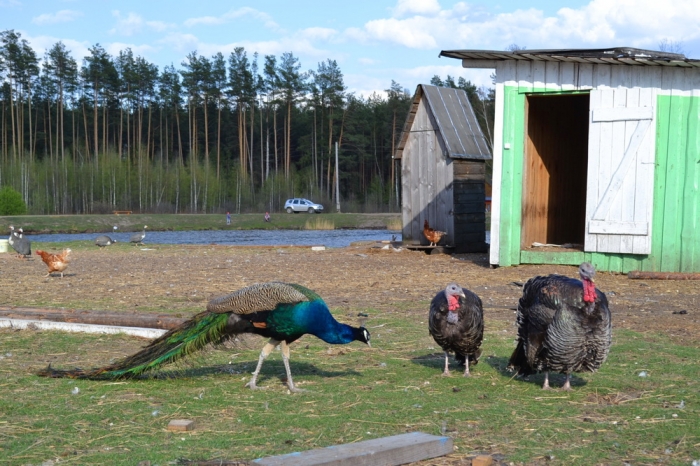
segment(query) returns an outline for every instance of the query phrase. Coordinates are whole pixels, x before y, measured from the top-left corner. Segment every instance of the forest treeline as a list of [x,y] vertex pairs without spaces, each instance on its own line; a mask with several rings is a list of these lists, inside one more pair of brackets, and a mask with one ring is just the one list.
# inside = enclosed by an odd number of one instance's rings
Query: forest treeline
[[[239,46],[227,58],[220,52],[209,58],[192,51],[179,66],[158,67],[127,49],[112,57],[97,43],[79,63],[59,41],[40,58],[18,31],[0,31],[0,186],[10,186],[20,192],[31,214],[107,213],[117,209],[139,212],[234,212],[279,211],[287,197],[304,196],[325,204],[328,210],[335,205],[335,152],[337,146],[340,201],[343,211],[397,211],[400,207],[400,167],[392,158],[413,96],[393,79],[384,93],[363,97],[348,92],[337,62],[331,59],[318,63],[316,69],[304,71],[299,60],[292,52],[261,57]],[[430,83],[466,89],[488,139],[493,117],[493,93],[462,79],[433,77]]]

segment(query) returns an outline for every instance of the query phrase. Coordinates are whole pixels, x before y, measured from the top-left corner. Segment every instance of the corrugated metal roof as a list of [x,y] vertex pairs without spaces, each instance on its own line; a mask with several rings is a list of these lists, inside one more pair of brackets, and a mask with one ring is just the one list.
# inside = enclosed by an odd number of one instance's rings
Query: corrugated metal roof
[[479,125],[475,114],[464,90],[422,84],[417,87],[414,97],[397,150],[396,158],[401,158],[408,136],[411,131],[414,118],[421,98],[425,98],[426,107],[432,116],[436,126],[435,130],[441,138],[448,157],[481,160],[487,160],[492,158],[488,145]]
[[459,59],[467,61],[494,62],[511,60],[522,61],[547,61],[641,66],[700,67],[700,60],[687,58],[681,54],[624,47],[616,47],[607,49],[557,49],[502,51],[476,50],[459,50],[441,51],[439,56]]

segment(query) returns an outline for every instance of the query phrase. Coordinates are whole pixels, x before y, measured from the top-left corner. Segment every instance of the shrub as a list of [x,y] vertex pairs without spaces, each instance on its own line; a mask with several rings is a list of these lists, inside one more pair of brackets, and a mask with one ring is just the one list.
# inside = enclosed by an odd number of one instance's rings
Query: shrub
[[26,205],[21,196],[21,194],[9,186],[4,186],[0,191],[0,215],[21,215],[26,214],[27,210]]

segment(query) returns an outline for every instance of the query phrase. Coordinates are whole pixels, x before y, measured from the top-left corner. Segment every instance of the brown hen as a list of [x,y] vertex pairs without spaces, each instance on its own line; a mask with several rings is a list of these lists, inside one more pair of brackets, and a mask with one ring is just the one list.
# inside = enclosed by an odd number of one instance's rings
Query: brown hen
[[54,254],[46,252],[42,250],[37,250],[36,254],[41,256],[43,262],[46,263],[49,268],[49,271],[46,276],[48,276],[54,272],[58,272],[61,274],[61,278],[63,278],[63,272],[67,267],[70,260],[69,255],[72,249],[67,248],[60,254]]
[[427,218],[424,222],[423,234],[430,243],[430,246],[436,246],[442,238],[446,233],[446,232],[435,230],[429,226]]

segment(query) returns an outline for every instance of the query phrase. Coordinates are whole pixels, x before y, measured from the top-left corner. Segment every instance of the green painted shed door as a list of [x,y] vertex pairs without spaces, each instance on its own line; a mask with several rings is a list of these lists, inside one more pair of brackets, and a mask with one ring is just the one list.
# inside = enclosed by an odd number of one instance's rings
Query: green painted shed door
[[585,251],[631,254],[649,254],[651,250],[651,226],[653,202],[655,118],[651,89],[609,88],[591,91],[589,144],[586,211]]

